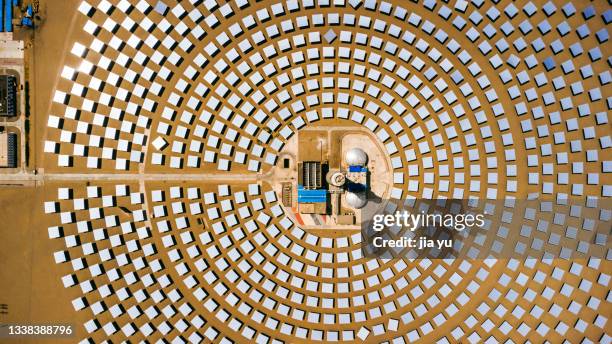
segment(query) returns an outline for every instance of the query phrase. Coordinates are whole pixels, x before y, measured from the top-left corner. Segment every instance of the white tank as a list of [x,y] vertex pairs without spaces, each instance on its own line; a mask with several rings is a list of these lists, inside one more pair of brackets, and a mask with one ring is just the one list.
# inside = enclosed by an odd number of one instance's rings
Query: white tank
[[368,157],[367,155],[362,149],[358,148],[352,148],[346,152],[345,159],[345,161],[348,165],[353,166],[365,166],[367,162]]
[[346,179],[344,174],[341,172],[337,170],[331,170],[333,171],[329,171],[326,178],[328,183],[337,187],[344,185]]
[[349,206],[355,209],[359,209],[364,207],[366,205],[367,201],[366,194],[362,192],[358,193],[357,193],[350,192],[346,193],[346,201]]

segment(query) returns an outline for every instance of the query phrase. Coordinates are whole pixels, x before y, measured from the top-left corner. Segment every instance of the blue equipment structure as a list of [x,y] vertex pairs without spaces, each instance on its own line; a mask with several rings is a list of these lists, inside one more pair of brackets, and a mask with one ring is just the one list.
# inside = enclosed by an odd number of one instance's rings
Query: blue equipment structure
[[21,22],[22,25],[27,27],[32,28],[34,27],[32,19],[29,17],[24,17]]
[[4,30],[3,10],[4,6],[4,0],[0,0],[0,32],[3,32]]
[[34,27],[33,16],[33,9],[31,4],[29,5],[28,5],[26,9],[26,13],[24,17],[23,17],[21,21],[21,25],[29,28],[33,28]]
[[298,185],[298,203],[323,203],[327,202],[327,190],[325,189],[310,190],[304,189],[302,185]]
[[367,167],[356,165],[350,165],[349,168],[349,172],[356,172],[358,173],[363,172],[367,172]]
[[[367,174],[364,179],[359,182],[352,181],[350,176],[347,186],[348,191],[356,193],[366,191],[367,187]],[[349,173],[367,173],[368,171],[367,167],[358,165],[349,165],[348,170]]]
[[12,2],[11,0],[5,0],[5,4],[4,23],[4,28],[6,32],[11,32],[13,31],[12,24],[12,11],[13,7]]

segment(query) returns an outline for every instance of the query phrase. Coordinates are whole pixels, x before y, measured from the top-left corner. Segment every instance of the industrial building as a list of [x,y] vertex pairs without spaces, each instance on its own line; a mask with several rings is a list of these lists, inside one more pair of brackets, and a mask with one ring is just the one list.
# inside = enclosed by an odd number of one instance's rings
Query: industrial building
[[308,214],[325,214],[327,207],[327,190],[324,186],[322,177],[324,164],[319,161],[305,161],[303,162],[298,162],[298,195],[297,199],[300,212]]
[[327,189],[309,190],[298,187],[298,196],[299,212],[306,214],[326,214],[327,210]]
[[17,167],[17,133],[10,133],[2,132],[0,135],[0,167],[7,168],[13,168]]
[[0,75],[0,116],[7,117],[17,116],[17,79],[15,76],[7,75]]
[[13,32],[13,26],[12,22],[13,16],[13,7],[18,6],[18,0],[0,0],[0,32]]
[[322,215],[327,214],[328,196],[328,191],[324,181],[325,172],[328,168],[328,163],[326,159],[326,146],[323,142],[325,137],[319,133],[314,132],[306,135],[300,135],[298,144],[299,150],[297,168],[297,197],[298,211],[303,214],[317,214]]
[[315,190],[323,187],[322,180],[323,166],[321,162],[317,161],[307,161],[298,163],[298,179],[303,188],[307,190]]

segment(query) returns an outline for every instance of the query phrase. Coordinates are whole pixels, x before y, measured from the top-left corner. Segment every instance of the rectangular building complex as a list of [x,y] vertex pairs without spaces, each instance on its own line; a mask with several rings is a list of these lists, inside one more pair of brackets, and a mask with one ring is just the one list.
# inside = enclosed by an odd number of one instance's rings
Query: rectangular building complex
[[13,168],[17,167],[17,133],[5,133],[0,133],[0,167],[6,167]]
[[17,116],[17,78],[13,76],[7,75],[0,75],[0,116],[8,117]]
[[298,163],[298,184],[302,185],[304,189],[310,190],[311,189],[318,189],[322,187],[322,166],[321,162],[315,161],[309,161],[305,162]]

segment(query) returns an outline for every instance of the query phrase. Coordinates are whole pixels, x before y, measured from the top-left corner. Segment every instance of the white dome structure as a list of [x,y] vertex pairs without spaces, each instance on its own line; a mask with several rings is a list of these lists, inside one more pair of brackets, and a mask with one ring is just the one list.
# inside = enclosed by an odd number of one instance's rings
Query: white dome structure
[[348,165],[353,166],[365,166],[367,162],[368,158],[367,154],[362,149],[358,148],[352,148],[346,152],[345,159],[345,161]]
[[350,192],[346,193],[346,201],[349,206],[355,209],[359,209],[364,207],[366,205],[367,201],[366,194],[362,192],[358,193],[357,193]]

